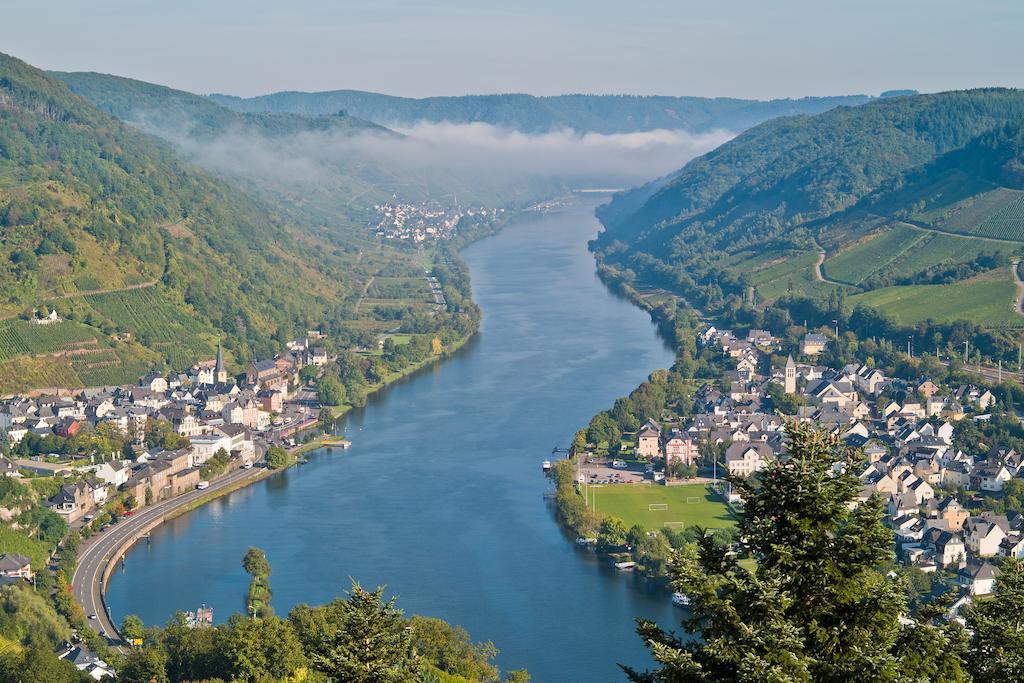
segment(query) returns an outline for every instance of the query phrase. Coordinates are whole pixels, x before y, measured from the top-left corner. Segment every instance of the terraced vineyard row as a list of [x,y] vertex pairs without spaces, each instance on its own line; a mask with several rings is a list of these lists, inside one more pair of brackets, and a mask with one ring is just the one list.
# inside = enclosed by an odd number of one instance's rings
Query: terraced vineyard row
[[925,213],[919,217],[923,222],[932,224],[942,229],[971,235],[1024,242],[1024,192],[1003,188],[999,188],[972,198],[943,213]]
[[11,320],[0,323],[0,360],[22,355],[51,353],[76,348],[98,346],[98,340],[95,332],[87,326],[71,321],[39,325],[24,320]]
[[175,341],[189,338],[194,335],[197,321],[191,320],[171,303],[162,297],[155,287],[93,295],[85,297],[90,306],[102,315],[110,319],[120,328],[131,332],[138,337],[146,338],[150,341]]
[[1022,194],[995,213],[979,226],[977,233],[997,238],[1015,240],[1024,242],[1024,194]]

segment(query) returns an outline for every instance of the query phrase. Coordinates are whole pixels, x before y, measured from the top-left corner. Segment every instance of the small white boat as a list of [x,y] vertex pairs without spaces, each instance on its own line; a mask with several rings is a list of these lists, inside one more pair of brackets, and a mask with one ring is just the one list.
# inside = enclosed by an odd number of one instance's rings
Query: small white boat
[[675,592],[672,597],[672,604],[676,606],[683,607],[688,607],[691,603],[691,599],[684,593],[679,592]]
[[552,463],[548,460],[544,460],[542,464],[542,468],[544,472],[549,472],[552,468]]
[[575,542],[578,546],[589,546],[596,545],[598,539],[594,538],[578,537]]
[[616,562],[614,565],[617,570],[622,571],[632,571],[636,567],[636,563],[632,561],[624,561],[622,562]]

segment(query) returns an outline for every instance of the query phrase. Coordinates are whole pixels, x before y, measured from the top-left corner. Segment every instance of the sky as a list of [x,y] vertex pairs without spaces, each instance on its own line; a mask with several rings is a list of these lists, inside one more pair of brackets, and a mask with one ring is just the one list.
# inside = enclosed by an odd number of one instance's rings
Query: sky
[[247,96],[283,90],[358,89],[412,97],[507,92],[547,95],[571,92],[725,96],[765,99],[811,95],[874,94],[890,89],[911,88],[925,92],[981,86],[1024,86],[1024,2],[1017,0],[511,0],[88,0],[5,0],[0,22],[0,50],[46,69],[115,73],[199,93],[219,92]]

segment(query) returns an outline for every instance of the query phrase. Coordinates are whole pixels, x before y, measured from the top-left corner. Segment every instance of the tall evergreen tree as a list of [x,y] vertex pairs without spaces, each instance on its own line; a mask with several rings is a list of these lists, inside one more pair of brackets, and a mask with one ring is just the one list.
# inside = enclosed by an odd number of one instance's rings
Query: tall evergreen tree
[[966,657],[968,668],[976,681],[998,683],[1024,680],[1024,566],[1019,559],[1007,558],[1000,566],[1000,573],[996,580],[994,599],[979,601],[968,609],[966,615],[967,628],[973,633]]
[[[892,533],[882,524],[883,512],[877,497],[853,507],[860,483],[853,473],[861,453],[843,446],[838,438],[804,425],[789,423],[788,456],[767,466],[756,478],[731,480],[745,502],[738,524],[743,546],[757,561],[757,568],[750,572],[709,535],[702,539],[693,553],[675,552],[670,578],[674,588],[692,599],[690,615],[682,621],[685,632],[700,637],[683,639],[641,619],[638,629],[661,668],[643,673],[624,667],[631,680],[643,683],[670,681],[897,681],[906,675],[897,641],[909,636],[903,628],[931,628],[924,625],[901,627],[899,617],[907,609],[901,582],[887,577],[880,569],[894,558]],[[938,656],[934,647],[919,656]],[[934,667],[945,672],[949,668],[938,662]]]

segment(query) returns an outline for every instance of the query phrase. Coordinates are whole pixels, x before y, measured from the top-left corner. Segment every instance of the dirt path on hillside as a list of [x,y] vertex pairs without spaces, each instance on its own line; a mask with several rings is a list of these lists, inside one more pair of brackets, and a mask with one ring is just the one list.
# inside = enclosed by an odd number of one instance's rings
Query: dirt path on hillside
[[1014,308],[1015,312],[1024,316],[1024,280],[1021,279],[1020,270],[1021,260],[1014,260],[1011,265],[1011,271],[1016,288],[1016,298]]
[[354,313],[358,314],[360,308],[363,301],[366,297],[369,289],[372,285],[375,279],[376,275],[372,275],[367,281],[364,287],[361,295],[354,308]]

